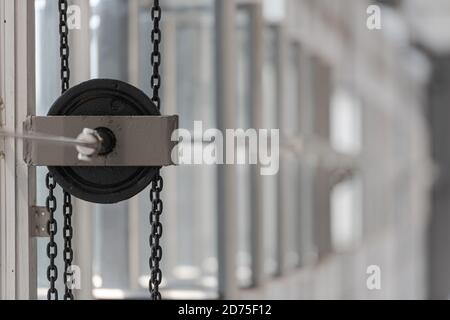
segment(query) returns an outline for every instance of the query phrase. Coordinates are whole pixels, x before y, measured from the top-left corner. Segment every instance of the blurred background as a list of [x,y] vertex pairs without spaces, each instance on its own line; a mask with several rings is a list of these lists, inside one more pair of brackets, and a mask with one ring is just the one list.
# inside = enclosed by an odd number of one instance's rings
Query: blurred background
[[[363,0],[163,0],[163,113],[180,115],[180,127],[192,130],[194,120],[202,120],[205,128],[280,128],[281,134],[280,173],[275,176],[262,177],[252,166],[183,166],[164,169],[163,297],[170,299],[249,298],[264,299],[447,299],[450,295],[450,144],[450,107],[450,2],[446,0],[367,1]],[[77,201],[75,215],[75,264],[82,268],[82,289],[75,294],[81,299],[103,299],[148,298],[148,245],[150,200],[147,191],[130,201],[111,206],[93,205]],[[81,27],[70,32],[72,85],[91,78],[115,78],[130,82],[150,94],[150,0],[73,0],[81,9]],[[36,65],[38,114],[45,115],[60,91],[59,68],[58,6],[52,0],[36,0]],[[42,239],[38,249],[38,284],[40,298],[46,297],[46,239]],[[366,284],[371,266],[379,267],[381,289],[371,291]],[[372,4],[380,8],[380,29],[371,30],[366,23],[374,11],[367,11]],[[38,192],[41,203],[45,200],[44,171],[38,171]],[[64,246],[59,232],[59,248]]]

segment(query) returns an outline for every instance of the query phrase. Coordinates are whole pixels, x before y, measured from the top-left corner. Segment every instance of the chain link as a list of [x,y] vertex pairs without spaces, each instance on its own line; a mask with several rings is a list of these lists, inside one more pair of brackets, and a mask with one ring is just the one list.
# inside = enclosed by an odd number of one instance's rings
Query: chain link
[[47,231],[50,237],[49,243],[47,245],[47,255],[50,260],[50,263],[47,269],[47,278],[50,283],[50,287],[47,293],[47,300],[58,300],[58,292],[55,286],[56,281],[58,277],[58,272],[57,267],[55,264],[55,259],[57,255],[57,245],[55,241],[55,236],[57,232],[57,223],[54,217],[54,214],[57,208],[57,203],[56,199],[54,195],[54,191],[56,187],[56,183],[53,176],[49,172],[46,177],[46,186],[49,192],[46,201],[46,208],[50,215],[49,221],[47,223]]
[[[150,272],[149,289],[152,300],[161,300],[161,295],[159,290],[162,280],[162,272],[160,268],[160,263],[162,259],[162,249],[160,242],[163,232],[163,227],[160,220],[163,210],[163,203],[160,197],[163,187],[163,180],[159,170],[151,184],[150,197],[151,204],[150,221],[151,232],[150,233],[149,242],[151,255],[149,261]],[[151,87],[153,91],[153,95],[151,99],[159,110],[161,107],[161,101],[159,95],[159,90],[161,86],[161,77],[159,73],[161,62],[160,44],[162,36],[161,37],[160,23],[162,16],[162,11],[160,5],[159,0],[154,0],[154,4],[151,11],[151,18],[153,22],[153,28],[151,32],[151,41],[153,45],[153,50],[151,54],[151,63],[153,70],[151,78]]]

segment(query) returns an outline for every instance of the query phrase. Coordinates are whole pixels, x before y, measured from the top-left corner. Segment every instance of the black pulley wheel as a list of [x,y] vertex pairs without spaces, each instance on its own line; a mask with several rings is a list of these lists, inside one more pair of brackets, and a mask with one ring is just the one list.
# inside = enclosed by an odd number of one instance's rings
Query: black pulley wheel
[[[103,79],[96,79],[87,81],[68,90],[54,103],[47,115],[52,116],[160,116],[159,110],[144,92],[128,84],[117,80]],[[48,167],[49,171],[54,177],[57,183],[67,192],[78,198],[89,202],[105,204],[115,203],[129,199],[137,194],[147,187],[157,173],[159,168],[155,167]],[[145,137],[136,137],[137,141]]]

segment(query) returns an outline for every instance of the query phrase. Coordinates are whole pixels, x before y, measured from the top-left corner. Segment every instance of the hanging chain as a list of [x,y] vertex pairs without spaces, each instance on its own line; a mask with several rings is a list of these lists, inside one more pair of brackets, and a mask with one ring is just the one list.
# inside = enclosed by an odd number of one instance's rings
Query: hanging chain
[[48,242],[47,247],[47,255],[50,260],[50,263],[47,269],[47,278],[50,283],[50,287],[47,293],[47,300],[58,300],[58,292],[55,286],[56,281],[58,277],[58,272],[57,268],[55,264],[55,259],[57,255],[57,245],[55,241],[55,236],[57,232],[57,223],[54,217],[54,214],[57,208],[57,204],[56,199],[54,195],[54,190],[56,187],[56,183],[52,175],[49,172],[46,177],[46,186],[49,192],[46,201],[46,208],[50,215],[49,221],[47,223],[47,231],[50,236],[49,244]]
[[[163,187],[163,180],[159,170],[151,184],[150,196],[151,206],[150,219],[151,233],[149,238],[149,242],[151,255],[149,261],[150,270],[149,289],[152,300],[161,300],[161,295],[159,291],[159,287],[162,281],[162,272],[159,265],[162,258],[162,248],[160,244],[160,240],[163,232],[163,227],[160,220],[163,210],[163,203],[160,197]],[[151,64],[153,69],[153,73],[151,77],[151,87],[153,90],[152,102],[160,109],[161,103],[159,95],[159,90],[161,86],[161,78],[159,71],[161,60],[160,46],[161,40],[161,36],[160,23],[162,15],[161,8],[158,0],[154,0],[154,4],[151,11],[151,18],[153,22],[153,28],[151,34],[151,41],[153,45],[153,51],[151,55]]]
[[69,67],[69,48],[68,37],[69,31],[67,23],[67,11],[68,5],[67,0],[59,0],[59,23],[60,45],[61,69],[61,76],[62,94],[69,89],[70,70]]
[[159,90],[161,86],[161,77],[159,73],[159,69],[161,64],[161,56],[160,49],[161,37],[160,23],[162,16],[162,11],[158,0],[154,0],[154,5],[151,11],[151,18],[153,22],[153,28],[151,32],[151,41],[153,45],[153,51],[151,54],[151,64],[153,68],[153,73],[151,77],[151,87],[153,90],[152,102],[160,109],[160,105]]
[[[63,208],[64,226],[63,230],[64,244],[64,250],[63,254],[64,264],[64,281],[65,289],[64,300],[73,300],[74,298],[71,287],[68,282],[69,276],[69,271],[72,265],[73,259],[72,241],[73,231],[71,219],[72,217],[72,206],[71,195],[64,190],[64,203]],[[67,11],[68,5],[67,0],[59,0],[59,13],[60,19],[59,23],[60,43],[61,71],[61,90],[63,95],[69,88],[70,73],[69,62],[69,42],[68,37],[69,31],[67,23]]]
[[159,292],[159,287],[162,281],[162,272],[159,265],[162,258],[162,249],[160,242],[163,232],[163,227],[160,220],[163,210],[163,203],[160,197],[160,194],[163,188],[163,180],[158,171],[158,173],[151,184],[150,198],[152,209],[151,208],[150,218],[151,234],[149,240],[151,255],[149,262],[151,273],[149,285],[152,300],[161,300],[161,295]]
[[68,192],[64,192],[64,204],[63,206],[64,224],[63,234],[64,238],[64,250],[63,254],[65,266],[64,275],[65,291],[64,300],[74,300],[74,298],[71,287],[68,282],[69,278],[69,270],[71,269],[73,258],[73,252],[71,242],[73,234],[73,229],[71,223],[72,213],[72,209],[71,196]]

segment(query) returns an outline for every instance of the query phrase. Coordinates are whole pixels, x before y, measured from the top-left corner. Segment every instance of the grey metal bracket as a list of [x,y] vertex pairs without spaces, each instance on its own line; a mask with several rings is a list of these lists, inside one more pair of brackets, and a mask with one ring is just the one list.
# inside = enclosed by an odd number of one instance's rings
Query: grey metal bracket
[[47,228],[47,224],[50,218],[50,214],[46,207],[32,206],[30,212],[30,233],[31,237],[49,237]]
[[55,116],[43,117],[31,116],[24,123],[24,132],[76,138],[85,128],[95,129],[100,128],[107,128],[114,133],[116,140],[116,145],[113,151],[105,156],[98,156],[87,162],[78,160],[76,149],[72,146],[56,146],[38,142],[24,141],[24,161],[31,166],[82,166],[86,167],[105,166],[141,166],[156,167],[167,166],[175,164],[172,158],[172,150],[176,145],[178,141],[172,141],[172,134],[178,127],[178,116]]

